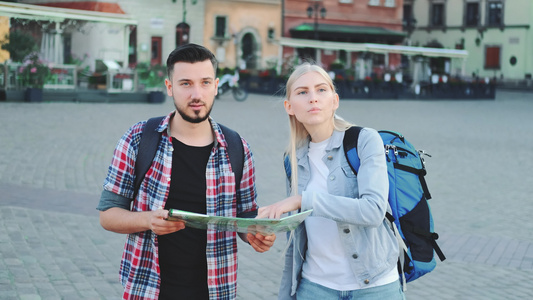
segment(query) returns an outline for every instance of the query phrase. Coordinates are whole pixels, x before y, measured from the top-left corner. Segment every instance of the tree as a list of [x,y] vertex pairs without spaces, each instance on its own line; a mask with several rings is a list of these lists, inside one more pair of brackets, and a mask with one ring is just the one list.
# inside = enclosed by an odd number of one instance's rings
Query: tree
[[25,57],[29,55],[29,54],[38,50],[37,44],[34,38],[31,34],[21,31],[17,30],[6,34],[4,38],[1,42],[1,49],[8,51],[10,55],[11,60],[15,62],[22,62]]

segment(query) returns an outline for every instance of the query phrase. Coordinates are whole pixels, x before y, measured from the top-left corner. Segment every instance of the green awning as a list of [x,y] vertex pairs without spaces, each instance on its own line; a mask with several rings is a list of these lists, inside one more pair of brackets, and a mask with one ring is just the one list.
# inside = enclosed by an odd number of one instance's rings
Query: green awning
[[[365,43],[372,43],[376,42],[387,43],[401,43],[407,34],[405,32],[390,30],[385,28],[379,27],[356,26],[332,24],[318,23],[317,28],[317,35],[320,40]],[[304,23],[290,29],[290,33],[293,38],[314,38],[315,32],[315,25],[312,23]]]

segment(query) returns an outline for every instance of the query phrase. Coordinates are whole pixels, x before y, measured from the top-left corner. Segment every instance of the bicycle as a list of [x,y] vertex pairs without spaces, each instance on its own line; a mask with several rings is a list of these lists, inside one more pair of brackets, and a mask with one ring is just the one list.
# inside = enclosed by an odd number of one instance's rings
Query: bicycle
[[244,88],[239,85],[239,72],[237,68],[234,74],[227,74],[223,75],[219,82],[218,89],[218,94],[216,95],[216,99],[223,95],[231,90],[235,100],[240,102],[245,101],[248,96],[248,92]]

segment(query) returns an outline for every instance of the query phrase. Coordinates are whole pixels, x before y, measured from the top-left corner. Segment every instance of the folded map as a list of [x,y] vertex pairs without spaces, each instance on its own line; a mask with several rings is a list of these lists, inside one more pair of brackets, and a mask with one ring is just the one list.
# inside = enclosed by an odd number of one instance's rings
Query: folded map
[[211,216],[174,209],[170,209],[167,220],[172,221],[184,221],[186,226],[199,229],[210,229],[220,231],[232,231],[242,233],[260,233],[264,235],[269,235],[278,232],[284,232],[294,230],[313,210],[309,210],[279,219],[265,219],[243,218],[216,216]]

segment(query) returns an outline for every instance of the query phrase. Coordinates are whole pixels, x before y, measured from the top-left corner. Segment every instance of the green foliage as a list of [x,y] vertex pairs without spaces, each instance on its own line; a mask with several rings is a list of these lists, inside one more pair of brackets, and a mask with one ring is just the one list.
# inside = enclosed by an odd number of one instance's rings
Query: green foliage
[[2,46],[1,47],[2,49],[7,51],[10,53],[10,57],[13,62],[22,62],[29,54],[38,50],[37,44],[34,38],[31,34],[21,31],[13,31],[13,32],[6,34],[4,38],[1,42]]
[[140,63],[136,66],[136,70],[138,74],[139,82],[147,88],[163,88],[164,84],[164,81],[167,76],[167,70],[165,66],[159,64],[151,66],[146,63]]
[[333,70],[340,70],[344,69],[345,65],[342,63],[337,61],[335,62],[330,65],[330,69]]
[[234,74],[234,69],[233,69],[226,67],[224,68],[218,68],[217,71],[217,77],[221,77],[226,74]]

